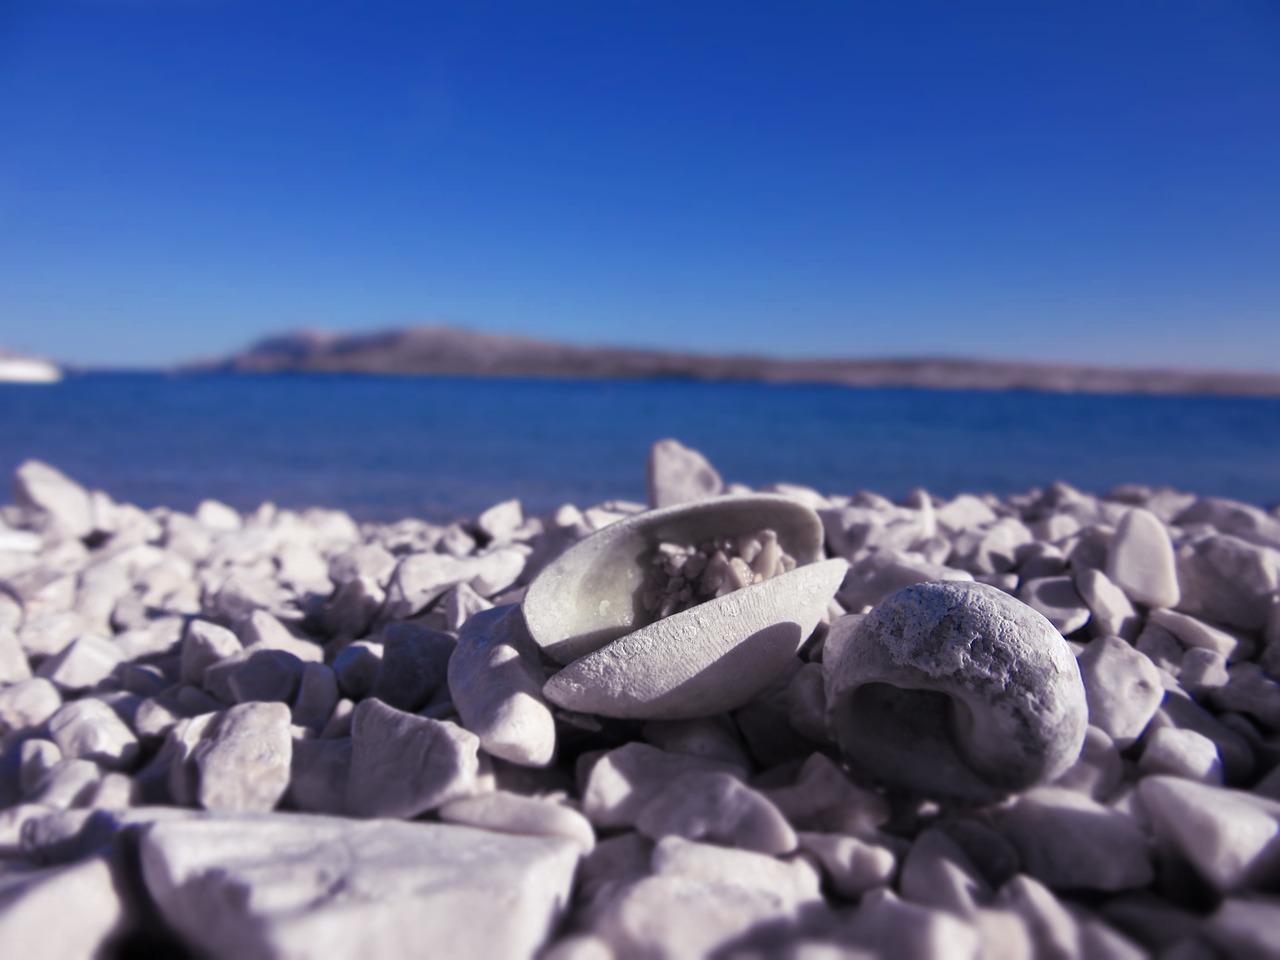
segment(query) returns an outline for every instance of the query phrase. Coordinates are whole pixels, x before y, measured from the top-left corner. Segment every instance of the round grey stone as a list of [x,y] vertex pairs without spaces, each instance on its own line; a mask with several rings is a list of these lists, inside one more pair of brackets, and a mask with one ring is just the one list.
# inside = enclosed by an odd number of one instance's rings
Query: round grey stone
[[936,581],[907,587],[882,602],[862,619],[843,618],[833,623],[827,645],[842,652],[824,665],[829,725],[848,760],[880,780],[940,799],[964,803],[990,803],[1011,792],[1053,780],[1073,764],[1080,754],[1088,721],[1085,691],[1076,661],[1064,639],[1043,615],[994,587],[974,582]]

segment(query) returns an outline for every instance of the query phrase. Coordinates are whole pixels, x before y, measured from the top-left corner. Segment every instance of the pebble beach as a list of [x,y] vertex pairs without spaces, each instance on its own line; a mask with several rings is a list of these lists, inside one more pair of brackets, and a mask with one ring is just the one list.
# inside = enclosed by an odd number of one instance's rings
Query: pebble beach
[[13,957],[409,958],[434,956],[558,960],[928,958],[1280,958],[1280,509],[1138,484],[1095,495],[1059,482],[1011,496],[823,492],[782,482],[755,489],[728,482],[698,452],[667,439],[641,465],[649,501],[567,505],[536,517],[509,499],[461,522],[359,523],[341,510],[258,507],[246,513],[209,499],[191,513],[122,504],[37,460],[21,464],[0,515],[0,942]]

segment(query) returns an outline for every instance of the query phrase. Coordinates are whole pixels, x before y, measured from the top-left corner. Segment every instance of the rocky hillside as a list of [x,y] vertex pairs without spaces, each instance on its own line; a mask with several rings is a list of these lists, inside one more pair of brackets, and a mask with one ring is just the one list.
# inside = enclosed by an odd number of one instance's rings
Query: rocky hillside
[[956,389],[1031,390],[1109,393],[1193,394],[1280,396],[1280,375],[1213,371],[1134,369],[1009,361],[936,358],[894,359],[777,359],[740,355],[713,355],[572,345],[515,336],[478,333],[444,326],[425,326],[363,334],[339,334],[305,331],[269,338],[228,359],[202,368],[243,372],[310,371],[410,375],[437,374],[495,376],[622,378],[678,378],[838,384],[854,386],[903,386]]

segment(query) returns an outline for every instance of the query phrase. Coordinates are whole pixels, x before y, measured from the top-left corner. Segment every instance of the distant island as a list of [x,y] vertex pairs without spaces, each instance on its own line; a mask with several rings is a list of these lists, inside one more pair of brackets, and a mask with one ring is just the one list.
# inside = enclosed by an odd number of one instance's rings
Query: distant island
[[1280,374],[1131,368],[993,360],[934,358],[874,359],[779,359],[745,355],[716,355],[573,345],[516,336],[479,333],[446,326],[423,326],[363,334],[344,334],[302,331],[269,338],[228,359],[195,365],[186,370],[256,373],[291,371],[401,375],[449,375],[570,378],[682,379],[827,384],[869,387],[896,386],[943,389],[1022,390],[1061,392],[1280,396]]

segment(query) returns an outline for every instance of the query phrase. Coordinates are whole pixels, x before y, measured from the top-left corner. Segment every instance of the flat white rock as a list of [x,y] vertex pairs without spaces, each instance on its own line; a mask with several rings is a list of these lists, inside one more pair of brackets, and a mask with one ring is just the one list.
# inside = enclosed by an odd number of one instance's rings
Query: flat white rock
[[324,650],[320,645],[295,636],[278,618],[265,610],[255,610],[241,626],[240,639],[246,649],[267,649],[282,650],[291,654],[306,662],[324,662]]
[[474,571],[469,560],[438,553],[419,553],[407,556],[400,560],[387,586],[385,607],[382,615],[384,619],[403,619],[418,613],[456,584],[470,580]]
[[107,679],[123,660],[122,652],[116,644],[105,638],[91,634],[85,634],[73,641],[59,653],[41,664],[36,674],[50,680],[64,692],[82,692]]
[[670,835],[774,855],[789,853],[797,847],[796,835],[780,811],[766,798],[730,774],[722,772],[693,772],[670,783],[647,803],[637,816],[636,825],[639,832],[657,841]]
[[129,908],[121,899],[122,878],[118,877],[107,856],[96,856],[67,866],[30,870],[0,870],[0,944],[4,944],[6,954],[26,960],[67,960],[105,956],[110,942],[129,925]]
[[959,916],[974,917],[980,908],[990,902],[994,894],[959,845],[941,829],[931,827],[917,836],[903,862],[898,887],[903,898],[919,905],[948,911]]
[[995,522],[997,517],[989,505],[977,496],[970,494],[961,494],[935,509],[936,523],[950,533],[985,526]]
[[1062,635],[1071,634],[1085,626],[1091,618],[1091,611],[1077,590],[1072,578],[1064,575],[1043,577],[1025,581],[1018,592],[1019,599],[1047,618]]
[[137,738],[114,711],[104,702],[94,699],[83,699],[65,704],[48,719],[49,736],[58,746],[65,757],[91,760],[108,769],[125,769],[133,764],[140,750]]
[[366,577],[382,587],[386,585],[398,562],[396,556],[379,543],[365,543],[350,548],[331,557],[328,563],[328,575],[335,585],[342,586],[361,577]]
[[809,756],[801,766],[794,784],[761,790],[782,812],[793,826],[803,830],[858,833],[873,831],[886,823],[890,816],[889,805],[883,796],[858,786],[824,753],[815,752]]
[[596,843],[595,833],[587,819],[574,809],[554,801],[499,790],[451,801],[438,809],[440,821],[508,833],[569,839],[579,846],[584,855],[592,852]]
[[242,651],[244,647],[234,632],[225,627],[206,620],[194,619],[186,627],[181,647],[180,676],[184,682],[198,685],[203,684],[206,670],[213,664],[229,658]]
[[1055,786],[1078,791],[1100,802],[1106,802],[1119,788],[1124,778],[1125,764],[1113,739],[1101,728],[1091,725],[1087,730],[1079,761],[1053,782]]
[[373,698],[358,703],[352,717],[352,755],[346,802],[348,813],[361,817],[413,817],[453,800],[476,793],[479,740],[475,735],[453,724],[398,711]]
[[36,677],[16,682],[0,689],[0,736],[15,731],[28,730],[43,723],[57,711],[62,704],[62,698],[55,686],[47,679]]
[[1161,726],[1146,736],[1142,755],[1138,764],[1138,770],[1144,776],[1164,774],[1180,777],[1212,785],[1221,785],[1224,779],[1223,764],[1217,747],[1212,740],[1194,731]]
[[1276,933],[1280,928],[1280,901],[1273,897],[1263,898],[1256,896],[1250,899],[1227,898],[1204,926],[1204,936],[1226,956],[1243,960],[1277,960],[1280,956]]
[[601,911],[591,931],[609,946],[609,957],[663,960],[691,960],[721,956],[723,948],[740,943],[753,929],[773,923],[793,922],[798,916],[798,907],[770,891],[733,883],[732,876],[722,875],[707,881],[666,875],[645,877],[620,889]]
[[1136,741],[1159,708],[1165,696],[1158,671],[1150,659],[1119,637],[1100,637],[1090,642],[1079,657],[1080,670],[1083,677],[1088,704],[1089,723],[1102,729],[1123,749]]
[[930,909],[900,899],[887,889],[877,889],[865,895],[840,939],[874,950],[874,956],[907,960],[979,960],[982,954],[978,931],[959,918],[944,911]]
[[59,809],[90,807],[103,778],[103,768],[89,759],[67,758],[56,763],[39,779],[27,794],[27,799],[32,803]]
[[1233,711],[1249,715],[1267,729],[1280,731],[1280,683],[1266,676],[1259,664],[1251,662],[1241,662],[1228,668],[1228,682],[1210,691],[1209,698],[1218,709]]
[[996,826],[1019,849],[1025,871],[1054,889],[1081,889],[1115,891],[1142,887],[1153,881],[1154,873],[1147,837],[1133,820],[1076,792],[1055,787],[1044,787],[1022,794],[1013,805],[999,813]]
[[1107,555],[1106,574],[1133,602],[1154,607],[1176,607],[1180,597],[1178,573],[1172,544],[1167,527],[1153,514],[1140,508],[1134,508],[1124,515],[1118,524]]
[[456,640],[452,636],[418,622],[390,623],[377,635],[382,647],[381,663],[371,694],[388,705],[407,712],[415,712],[423,708],[446,682],[448,663],[455,650]]
[[1075,585],[1080,595],[1091,611],[1090,629],[1094,636],[1114,635],[1130,641],[1135,640],[1142,628],[1142,619],[1138,616],[1132,603],[1122,589],[1109,579],[1103,571],[1097,568],[1087,567],[1075,573]]
[[1030,935],[1034,949],[1033,957],[1075,958],[1084,956],[1080,926],[1072,915],[1043,883],[1025,874],[1018,874],[1002,886],[997,895],[996,906],[1013,912],[1023,921]]
[[1138,783],[1138,794],[1152,821],[1157,842],[1176,853],[1194,866],[1201,876],[1221,892],[1232,892],[1249,885],[1264,885],[1280,879],[1280,803],[1242,791],[1229,790],[1177,777],[1147,776]]
[[675,753],[669,753],[647,744],[632,742],[607,753],[596,761],[589,774],[582,796],[584,813],[593,824],[601,828],[634,826],[636,819],[647,804],[670,784],[697,772],[724,772],[746,774],[741,768],[723,762]]
[[971,572],[920,559],[914,555],[897,554],[892,551],[878,550],[858,562],[846,577],[835,597],[844,608],[855,612],[878,603],[905,587],[924,582],[939,580],[954,580],[973,581]]
[[[768,528],[776,532],[780,548],[802,567],[822,558],[823,525],[817,514],[794,501],[774,494],[721,497],[648,511],[629,512],[571,546],[553,560],[532,580],[522,603],[527,623],[534,640],[554,661],[566,665],[652,624],[653,620],[639,601],[650,574],[652,553],[666,543],[696,545],[717,537],[753,536]],[[723,597],[667,618],[676,621],[698,610],[716,605]],[[735,596],[767,585],[783,578],[777,577],[735,592]]]
[[651,869],[655,876],[675,876],[705,884],[721,884],[752,888],[775,895],[791,906],[821,902],[819,871],[802,858],[782,859],[755,852],[690,841],[679,837],[669,836],[656,843],[652,854]]
[[64,759],[62,752],[56,744],[49,740],[33,738],[22,742],[19,751],[19,786],[24,795],[30,795],[39,781],[59,762]]
[[722,477],[701,453],[684,445],[673,439],[662,439],[652,445],[648,461],[647,481],[650,506],[657,508],[708,498],[720,494],[724,488]]
[[497,546],[470,558],[469,575],[467,582],[476,593],[485,598],[496,596],[514,584],[523,572],[527,556],[525,547]]
[[351,820],[310,815],[274,814],[155,823],[140,839],[143,878],[164,919],[191,947],[217,960],[241,960],[246,957],[287,957],[302,960],[332,960],[430,955],[445,944],[450,957],[532,958],[556,924],[567,901],[580,848],[566,839],[510,835],[443,824]]
[[537,648],[528,632],[520,606],[508,605],[478,612],[465,623],[447,667],[450,695],[464,726],[478,737],[482,748],[489,754],[523,766],[546,766],[554,757],[556,745],[555,723],[542,691],[544,678]]
[[93,532],[93,514],[89,494],[84,488],[55,468],[37,460],[29,460],[19,465],[14,474],[14,499],[16,504],[41,511],[48,515],[55,529],[71,537],[82,538]]
[[292,745],[289,707],[282,703],[251,702],[232,707],[214,718],[192,751],[192,759],[198,772],[198,803],[206,810],[228,812],[271,810],[283,795],[288,785]]
[[[12,628],[0,624],[0,685],[14,684],[31,678],[32,674],[26,654]],[[6,600],[13,600],[6,594],[0,592],[0,605]]]
[[476,526],[493,541],[510,540],[525,521],[520,499],[510,499],[489,507],[477,517]]
[[1178,575],[1182,588],[1182,596],[1177,606],[1179,610],[1212,621],[1245,630],[1257,630],[1265,626],[1273,603],[1273,597],[1280,583],[1280,551],[1257,545],[1229,535],[1213,535],[1183,547],[1178,554]]
[[853,901],[874,888],[890,885],[897,870],[897,857],[893,851],[884,846],[846,834],[834,833],[800,832],[797,836],[801,850],[820,864],[823,873],[835,894]]
[[1231,679],[1225,657],[1216,651],[1198,647],[1193,647],[1185,652],[1179,665],[1178,678],[1179,685],[1187,692],[1198,699],[1202,699],[1213,690],[1226,685]]
[[1249,656],[1253,645],[1252,641],[1240,634],[1213,625],[1186,614],[1166,609],[1156,609],[1149,612],[1148,620],[1168,630],[1185,646],[1210,650],[1220,654],[1228,660]]

